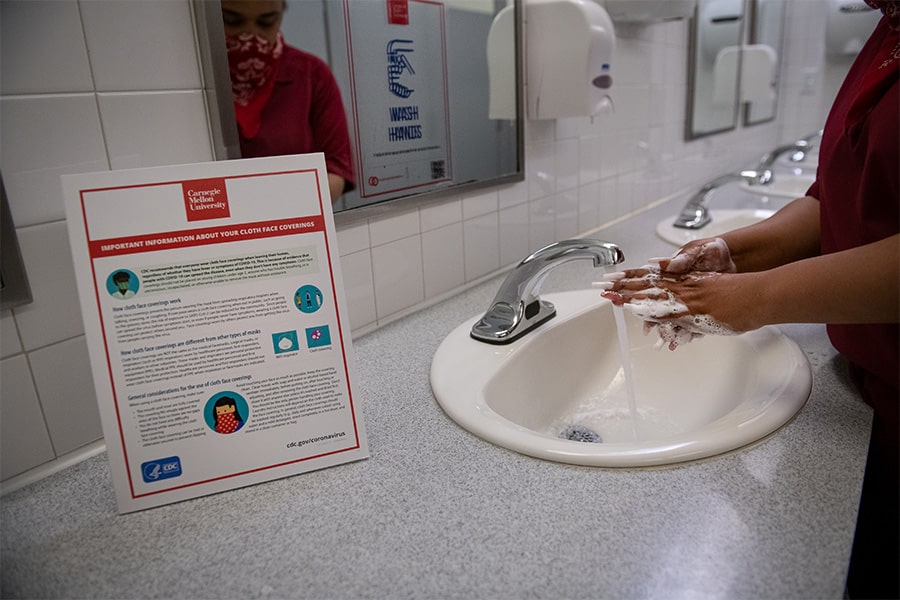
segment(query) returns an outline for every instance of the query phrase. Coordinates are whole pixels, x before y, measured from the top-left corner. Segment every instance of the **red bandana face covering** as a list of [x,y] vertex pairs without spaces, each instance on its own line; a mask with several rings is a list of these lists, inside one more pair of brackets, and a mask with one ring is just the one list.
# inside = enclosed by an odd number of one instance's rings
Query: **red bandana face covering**
[[283,51],[283,38],[280,31],[274,44],[262,37],[248,32],[236,35],[226,35],[226,44],[236,116],[241,133],[246,138],[253,138],[258,134],[262,110],[268,101],[274,87],[279,60]]
[[900,0],[865,0],[869,5],[882,11],[888,20],[890,27],[874,59],[868,66],[856,97],[847,115],[845,131],[853,135],[877,102],[896,81],[900,72]]
[[218,415],[217,417],[215,429],[218,433],[225,434],[230,434],[237,430],[238,426],[238,422],[233,411],[229,413],[223,413]]

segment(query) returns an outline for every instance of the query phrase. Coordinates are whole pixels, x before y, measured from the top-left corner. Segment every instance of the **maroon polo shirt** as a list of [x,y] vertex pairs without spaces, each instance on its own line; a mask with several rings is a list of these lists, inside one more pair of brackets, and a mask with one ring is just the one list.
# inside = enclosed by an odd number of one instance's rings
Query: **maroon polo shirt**
[[[890,31],[888,18],[883,18],[852,66],[835,100],[827,120],[820,149],[817,179],[807,194],[820,200],[821,228],[821,250],[823,254],[837,252],[877,241],[896,234],[900,228],[900,92],[898,88],[898,60],[894,60],[886,73],[875,74],[874,69],[883,62],[884,49],[889,46],[896,50],[897,34]],[[859,382],[866,400],[883,416],[896,423],[900,364],[898,353],[898,323],[858,325],[828,325],[829,336],[834,346],[855,365]],[[866,103],[857,106],[852,114],[864,116],[847,119],[862,89]],[[879,80],[876,94],[871,93],[873,78]]]
[[240,136],[241,153],[243,158],[324,152],[327,172],[342,176],[346,181],[345,192],[355,188],[348,128],[339,88],[327,64],[316,56],[285,45],[272,94],[261,115],[261,126],[257,136],[251,139]]

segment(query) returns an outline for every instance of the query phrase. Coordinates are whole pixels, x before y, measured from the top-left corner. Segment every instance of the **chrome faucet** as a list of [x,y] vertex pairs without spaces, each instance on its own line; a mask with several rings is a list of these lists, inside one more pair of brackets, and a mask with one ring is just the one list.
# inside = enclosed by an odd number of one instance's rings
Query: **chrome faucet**
[[765,154],[760,160],[756,169],[757,177],[756,183],[763,185],[772,183],[774,176],[771,169],[775,161],[782,155],[791,151],[792,155],[791,158],[798,161],[803,159],[806,153],[812,148],[812,144],[804,138],[779,147]]
[[732,173],[720,176],[706,184],[688,200],[673,224],[674,227],[686,229],[699,229],[707,225],[711,220],[707,204],[707,200],[717,188],[727,183],[743,180],[752,185],[758,183],[759,176],[757,172],[748,170],[737,173]]
[[796,162],[802,161],[805,156],[813,147],[813,139],[821,137],[822,131],[820,130],[786,145],[780,146],[762,156],[755,170],[749,170],[723,175],[707,183],[689,199],[674,222],[672,226],[684,229],[700,229],[708,224],[711,220],[707,206],[707,201],[715,189],[727,183],[735,181],[745,181],[750,185],[768,185],[774,182],[772,167],[777,159],[782,155],[792,151],[791,160]]
[[539,290],[549,271],[558,265],[578,259],[592,259],[595,267],[615,265],[624,261],[624,255],[620,248],[614,244],[591,239],[572,239],[553,243],[540,249],[523,259],[505,279],[494,299],[490,308],[472,328],[470,336],[477,340],[494,344],[507,344],[556,315],[554,304],[539,298]]

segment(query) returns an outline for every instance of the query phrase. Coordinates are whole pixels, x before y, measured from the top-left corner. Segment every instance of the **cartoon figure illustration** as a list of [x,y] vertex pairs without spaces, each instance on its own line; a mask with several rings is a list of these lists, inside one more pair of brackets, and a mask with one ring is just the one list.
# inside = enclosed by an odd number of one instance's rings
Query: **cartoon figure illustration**
[[116,290],[112,294],[115,298],[124,299],[130,298],[135,295],[135,291],[131,289],[132,285],[131,279],[132,275],[126,271],[118,271],[112,275],[112,281],[114,282]]
[[401,46],[407,44],[413,44],[412,40],[395,39],[387,43],[387,53],[388,65],[387,69],[389,89],[392,94],[401,98],[407,98],[415,91],[405,86],[400,83],[400,77],[406,71],[413,75],[416,74],[405,53],[415,52],[411,47],[406,48]]
[[238,410],[236,400],[228,396],[223,396],[216,401],[214,405],[213,412],[215,423],[215,432],[223,434],[229,434],[235,432],[243,426],[244,422]]
[[304,313],[311,313],[315,312],[322,306],[323,300],[323,294],[317,287],[310,285],[305,285],[298,289],[294,295],[294,302],[297,308]]

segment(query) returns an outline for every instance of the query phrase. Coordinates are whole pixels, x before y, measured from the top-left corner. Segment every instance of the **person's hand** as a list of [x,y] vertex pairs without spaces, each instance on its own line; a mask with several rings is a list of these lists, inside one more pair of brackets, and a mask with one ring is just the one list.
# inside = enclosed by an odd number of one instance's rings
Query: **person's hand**
[[729,248],[723,239],[718,237],[695,240],[681,247],[672,258],[658,260],[662,272],[682,274],[692,271],[732,273],[737,271],[735,264],[732,259]]
[[682,345],[709,333],[725,334],[734,333],[732,329],[706,314],[697,314],[689,308],[672,288],[705,279],[716,273],[736,273],[736,267],[726,243],[722,238],[706,238],[693,241],[680,248],[672,258],[654,259],[655,264],[615,274],[608,278],[613,281],[602,295],[618,306],[628,305],[630,311],[643,320],[645,334],[656,328],[662,342],[673,351],[678,345]]
[[619,306],[624,306],[644,322],[645,333],[656,329],[663,344],[672,349],[708,334],[728,335],[756,328],[752,321],[754,294],[740,291],[751,283],[746,275],[726,273],[692,271],[684,274],[665,273],[656,264],[609,275],[601,295]]

